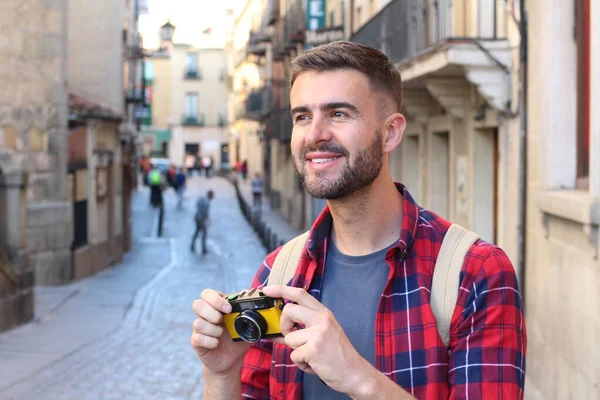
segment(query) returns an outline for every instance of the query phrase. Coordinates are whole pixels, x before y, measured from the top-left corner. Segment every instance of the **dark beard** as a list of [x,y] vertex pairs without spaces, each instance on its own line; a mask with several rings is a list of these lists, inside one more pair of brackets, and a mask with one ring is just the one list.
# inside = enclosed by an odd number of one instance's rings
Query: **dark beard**
[[[332,200],[344,198],[355,192],[368,187],[378,176],[382,168],[383,159],[382,161],[383,148],[381,131],[377,130],[374,139],[367,149],[360,151],[351,161],[346,150],[340,146],[331,144],[327,144],[322,146],[313,146],[305,148],[301,155],[300,160],[295,160],[294,164],[300,180],[303,186],[310,195],[316,198]],[[325,175],[326,172],[317,172],[314,180],[310,182],[306,182],[306,154],[311,151],[318,151],[342,154],[346,157],[346,162],[338,179],[333,180],[319,175]]]

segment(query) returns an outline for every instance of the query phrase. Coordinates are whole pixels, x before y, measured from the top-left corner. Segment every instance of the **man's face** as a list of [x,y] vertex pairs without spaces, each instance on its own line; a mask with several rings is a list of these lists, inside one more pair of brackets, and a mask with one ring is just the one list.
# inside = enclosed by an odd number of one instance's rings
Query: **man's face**
[[378,176],[382,168],[383,148],[381,133],[378,129],[377,106],[378,97],[371,91],[368,79],[364,74],[353,70],[339,70],[316,73],[309,71],[301,73],[297,78],[291,90],[290,99],[294,125],[291,143],[291,149],[296,169],[301,180],[308,193],[317,198],[334,199],[343,198],[370,185]]

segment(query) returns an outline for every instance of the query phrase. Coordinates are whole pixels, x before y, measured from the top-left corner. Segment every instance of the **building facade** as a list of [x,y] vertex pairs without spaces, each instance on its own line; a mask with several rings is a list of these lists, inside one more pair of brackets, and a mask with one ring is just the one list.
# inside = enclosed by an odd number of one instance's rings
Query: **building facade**
[[529,340],[527,369],[529,392],[541,399],[591,399],[600,397],[600,351],[597,341],[600,334],[600,263],[598,259],[600,216],[600,6],[597,1],[553,2],[529,0],[527,4],[528,25],[527,162],[527,217],[525,295]]
[[136,51],[135,12],[132,2],[117,0],[106,3],[93,3],[69,0],[68,21],[68,35],[69,67],[68,72],[69,110],[69,196],[73,209],[73,267],[72,278],[79,279],[90,275],[120,261],[131,245],[131,230],[129,214],[131,192],[133,184],[134,159],[133,136],[136,130],[128,116],[132,112],[126,104],[127,95],[131,92],[131,73],[136,67],[130,55]]
[[152,66],[147,83],[150,90],[151,117],[142,133],[151,137],[150,141],[155,154],[168,158],[170,162],[180,167],[185,167],[186,154],[212,158],[215,169],[228,168],[228,147],[225,131],[227,115],[226,58],[222,48],[199,48],[183,44],[175,44],[170,47],[157,52],[148,61]]
[[0,331],[33,318],[33,284],[60,283],[70,280],[71,209],[67,199],[67,154],[66,150],[67,132],[67,116],[66,1],[28,0],[3,4],[0,19],[0,27],[8,34],[3,43],[4,62],[7,67],[0,72],[0,191]]

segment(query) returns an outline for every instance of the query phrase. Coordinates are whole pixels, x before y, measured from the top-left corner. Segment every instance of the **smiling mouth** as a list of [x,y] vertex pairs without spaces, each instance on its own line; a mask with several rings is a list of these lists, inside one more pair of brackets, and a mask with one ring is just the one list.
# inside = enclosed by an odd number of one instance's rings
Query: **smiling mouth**
[[321,158],[316,158],[308,160],[309,162],[317,164],[319,164],[334,161],[342,157],[343,156],[337,156],[333,157]]

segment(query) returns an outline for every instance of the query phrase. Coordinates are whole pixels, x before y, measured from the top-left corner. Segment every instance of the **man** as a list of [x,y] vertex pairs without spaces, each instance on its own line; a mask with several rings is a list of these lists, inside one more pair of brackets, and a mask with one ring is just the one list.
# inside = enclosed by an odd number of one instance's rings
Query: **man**
[[150,188],[150,202],[153,207],[158,208],[162,206],[163,200],[163,190],[165,186],[165,179],[160,169],[155,165],[151,165],[151,169],[148,174],[148,181]]
[[256,173],[254,178],[251,182],[251,187],[253,195],[253,206],[259,208],[260,210],[262,203],[262,194],[264,185],[264,181],[261,177],[259,173]]
[[174,188],[176,192],[178,199],[177,208],[181,210],[183,201],[185,188],[186,184],[186,176],[183,170],[183,168],[178,168],[175,177],[175,184]]
[[214,197],[214,192],[211,190],[209,190],[206,197],[203,197],[198,200],[197,207],[197,211],[195,215],[196,229],[192,239],[191,246],[191,251],[195,253],[195,243],[198,235],[201,230],[202,232],[202,254],[207,254],[206,244],[207,230],[209,223],[209,210],[210,202]]
[[[296,169],[307,191],[314,197],[327,199],[328,205],[315,222],[290,286],[263,287],[264,294],[286,299],[280,323],[283,338],[263,340],[253,346],[243,342],[232,342],[222,323],[222,313],[231,312],[231,306],[218,292],[206,289],[193,305],[198,318],[194,323],[191,344],[202,361],[206,400],[242,398],[271,399],[482,399],[514,399],[523,398],[526,340],[522,303],[514,270],[504,251],[479,239],[464,257],[456,306],[450,326],[450,354],[439,337],[430,302],[432,276],[441,243],[451,223],[416,205],[405,186],[392,182],[388,156],[400,143],[407,123],[402,113],[402,88],[400,75],[384,54],[364,45],[338,41],[313,49],[295,58],[291,81],[290,104],[294,124],[291,147]],[[268,256],[255,277],[252,288],[265,285],[279,249]]]

